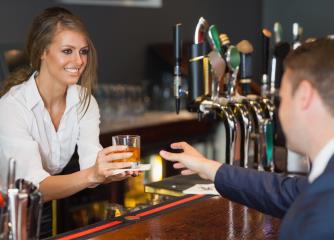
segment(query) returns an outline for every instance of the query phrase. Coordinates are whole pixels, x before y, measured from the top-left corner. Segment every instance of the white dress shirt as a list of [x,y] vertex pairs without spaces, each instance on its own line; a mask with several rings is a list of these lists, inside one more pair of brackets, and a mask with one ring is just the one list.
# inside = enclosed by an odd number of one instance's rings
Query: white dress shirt
[[[95,163],[98,151],[102,149],[99,140],[99,131],[100,116],[98,106],[94,97],[92,96],[87,112],[83,115],[82,109],[79,99],[81,86],[77,85],[68,86],[66,98],[66,107],[57,131],[56,131],[49,114],[39,93],[33,74],[28,81],[13,87],[0,100],[0,145],[6,156],[6,158],[13,157],[17,160],[17,165],[16,178],[23,178],[32,182],[38,186],[41,181],[47,177],[61,172],[69,161],[75,150],[75,146],[78,145],[79,162],[80,168],[83,169],[90,167]],[[6,163],[4,159],[0,159],[0,166]]]
[[332,139],[323,147],[316,157],[312,163],[312,168],[308,178],[309,182],[311,183],[323,173],[331,157],[334,153],[334,139]]

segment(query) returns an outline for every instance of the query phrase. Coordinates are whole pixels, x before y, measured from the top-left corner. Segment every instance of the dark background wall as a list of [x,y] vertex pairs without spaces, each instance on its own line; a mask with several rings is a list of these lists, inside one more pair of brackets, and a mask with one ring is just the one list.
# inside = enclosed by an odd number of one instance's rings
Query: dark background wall
[[[274,22],[278,21],[282,23],[284,32],[284,39],[291,41],[292,22],[299,22],[304,28],[305,37],[320,37],[334,32],[332,25],[334,18],[331,11],[334,6],[334,2],[330,0],[320,0],[316,1],[308,0],[239,0],[235,1],[219,0],[163,0],[163,7],[158,9],[152,8],[139,8],[104,6],[70,5],[63,5],[79,15],[86,23],[99,55],[99,82],[126,83],[140,83],[146,80],[155,81],[157,79],[147,79],[147,51],[148,46],[159,43],[172,43],[172,26],[178,22],[182,22],[184,26],[184,41],[192,41],[193,34],[195,26],[200,16],[204,16],[211,24],[216,24],[220,31],[228,33],[234,45],[242,39],[248,39],[253,43],[255,50],[254,68],[256,79],[258,79],[261,59],[261,52],[260,31],[262,26],[272,29]],[[46,7],[60,5],[56,0],[35,0],[31,1],[21,0],[1,0],[0,5],[0,45],[11,43],[17,43],[23,46],[28,28],[33,17]]]
[[[81,17],[87,25],[92,38],[98,51],[99,57],[99,82],[126,83],[139,83],[146,80],[146,51],[148,46],[158,43],[172,43],[172,27],[175,23],[182,22],[184,26],[184,41],[192,41],[194,29],[200,16],[204,17],[212,24],[216,24],[220,31],[228,33],[234,45],[242,39],[248,39],[254,44],[256,60],[260,55],[260,40],[259,36],[262,13],[261,0],[239,0],[235,1],[219,0],[163,0],[163,7],[158,9],[152,8],[139,8],[104,6],[63,5]],[[20,0],[1,0],[0,5],[0,45],[13,42],[23,44],[30,23],[33,17],[46,7],[60,5],[56,0],[36,0],[32,1]],[[258,60],[254,66],[256,71],[260,68]]]
[[283,28],[284,38],[286,40],[291,41],[292,37],[292,24],[297,21],[304,29],[304,38],[315,37],[320,37],[325,36],[329,34],[334,34],[334,29],[333,25],[334,19],[333,11],[334,7],[334,1],[330,0],[319,0],[315,1],[311,0],[263,0],[263,25],[271,29],[272,29],[274,22],[278,21],[282,23]]

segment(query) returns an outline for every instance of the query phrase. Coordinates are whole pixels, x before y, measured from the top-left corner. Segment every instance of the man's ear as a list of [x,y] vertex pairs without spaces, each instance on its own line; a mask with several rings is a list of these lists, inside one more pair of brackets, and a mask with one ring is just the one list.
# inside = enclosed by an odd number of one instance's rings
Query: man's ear
[[295,96],[301,109],[304,110],[308,108],[311,104],[313,100],[314,96],[315,90],[311,83],[310,82],[306,80],[302,80],[298,86],[295,92]]

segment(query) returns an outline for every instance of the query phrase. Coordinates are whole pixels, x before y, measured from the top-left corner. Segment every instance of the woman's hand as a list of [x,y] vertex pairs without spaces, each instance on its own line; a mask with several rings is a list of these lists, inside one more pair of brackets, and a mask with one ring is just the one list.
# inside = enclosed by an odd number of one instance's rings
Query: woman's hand
[[108,183],[114,181],[120,181],[125,179],[135,174],[137,175],[138,173],[137,171],[133,171],[129,170],[125,172],[117,174],[114,174],[114,170],[123,168],[127,168],[131,167],[131,162],[113,162],[122,159],[131,157],[133,153],[129,152],[126,152],[127,146],[111,146],[106,148],[105,148],[98,153],[95,165],[92,168],[91,181],[93,184]]
[[171,149],[180,149],[184,151],[181,153],[173,153],[165,151],[160,151],[160,155],[165,159],[176,163],[172,166],[177,169],[181,169],[186,168],[180,172],[183,175],[187,175],[197,173],[199,174],[199,176],[205,179],[209,179],[213,181],[215,176],[216,172],[221,165],[219,162],[207,159],[202,155],[194,148],[185,142],[180,142],[171,144]]

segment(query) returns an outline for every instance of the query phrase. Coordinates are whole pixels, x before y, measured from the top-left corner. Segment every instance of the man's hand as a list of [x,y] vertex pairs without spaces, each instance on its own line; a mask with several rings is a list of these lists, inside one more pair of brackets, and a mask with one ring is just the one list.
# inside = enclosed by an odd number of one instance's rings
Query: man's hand
[[171,149],[180,149],[184,151],[181,153],[173,153],[165,151],[160,151],[160,155],[165,159],[169,161],[175,162],[173,166],[177,169],[181,169],[186,168],[180,172],[183,175],[187,175],[197,173],[201,177],[205,179],[209,179],[213,181],[216,173],[218,169],[221,165],[219,162],[207,159],[202,155],[194,148],[185,142],[179,142],[171,144]]

